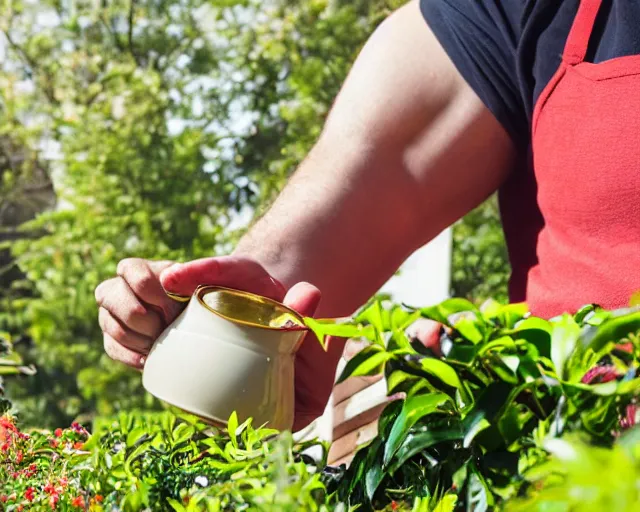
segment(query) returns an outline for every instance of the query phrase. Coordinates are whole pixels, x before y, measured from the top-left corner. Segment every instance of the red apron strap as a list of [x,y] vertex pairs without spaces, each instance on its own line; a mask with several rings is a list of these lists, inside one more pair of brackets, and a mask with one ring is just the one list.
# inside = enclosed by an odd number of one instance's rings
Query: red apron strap
[[586,55],[591,35],[599,9],[603,0],[580,0],[579,8],[567,40],[563,55],[563,59],[567,64],[574,65],[583,61]]

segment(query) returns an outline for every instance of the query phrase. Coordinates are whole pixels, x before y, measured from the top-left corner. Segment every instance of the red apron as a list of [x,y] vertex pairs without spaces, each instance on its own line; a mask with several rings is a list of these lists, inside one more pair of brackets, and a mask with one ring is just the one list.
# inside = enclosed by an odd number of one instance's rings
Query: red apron
[[549,317],[567,311],[573,312],[583,304],[594,302],[609,308],[626,306],[631,295],[640,289],[640,55],[626,56],[596,64],[585,62],[589,42],[602,0],[582,0],[568,38],[560,67],[537,101],[533,114],[532,139],[534,176],[519,178],[517,185],[510,184],[501,191],[505,228],[513,265],[512,300],[527,300],[534,314]]

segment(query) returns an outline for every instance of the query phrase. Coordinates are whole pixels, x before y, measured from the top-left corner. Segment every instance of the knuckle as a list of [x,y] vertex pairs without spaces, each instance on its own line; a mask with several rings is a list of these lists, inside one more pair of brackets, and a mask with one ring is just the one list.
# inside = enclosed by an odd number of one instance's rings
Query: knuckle
[[112,279],[101,282],[97,287],[94,292],[94,296],[97,303],[100,304],[103,302],[108,293]]
[[117,274],[124,277],[130,273],[135,271],[136,268],[140,265],[143,260],[139,258],[125,258],[118,263],[117,268]]
[[144,306],[139,303],[129,305],[123,313],[123,317],[122,320],[124,324],[129,326],[137,324],[147,316],[148,312]]
[[128,284],[136,294],[148,294],[153,291],[154,286],[157,282],[157,278],[151,272],[148,267],[142,267],[128,276]]

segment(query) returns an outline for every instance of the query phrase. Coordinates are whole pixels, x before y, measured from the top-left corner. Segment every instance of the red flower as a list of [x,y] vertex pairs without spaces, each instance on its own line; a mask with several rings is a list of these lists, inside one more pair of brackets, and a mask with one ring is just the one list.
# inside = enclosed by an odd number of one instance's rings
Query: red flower
[[581,380],[582,384],[593,384],[604,383],[612,381],[619,377],[620,375],[614,365],[604,365],[602,366],[596,366],[591,369],[585,374]]
[[33,501],[35,492],[35,489],[32,487],[28,487],[26,490],[24,495],[26,500],[30,502]]
[[88,431],[81,425],[77,422],[73,422],[71,425],[71,429],[75,432],[79,434],[86,435],[88,435]]
[[59,441],[56,439],[51,439],[50,438],[49,443],[52,448],[57,448],[59,445]]
[[48,482],[44,487],[43,489],[45,493],[50,494],[55,493],[55,486],[50,482]]
[[62,437],[63,431],[61,428],[57,428],[54,432],[54,435],[59,438]]
[[0,502],[5,503],[8,501],[8,496],[4,494],[1,496],[0,497]]
[[55,510],[56,509],[59,498],[58,494],[53,494],[52,496],[51,494],[49,501],[51,509]]
[[63,477],[59,479],[59,483],[63,488],[67,486],[68,485],[68,481],[66,477]]
[[77,442],[75,442],[74,445],[73,444],[75,450],[82,450],[84,443],[79,441]]
[[0,451],[5,452],[7,452],[9,449],[9,444],[7,441],[0,446]]
[[0,417],[0,426],[5,428],[13,432],[18,432],[18,429],[10,419],[6,417],[2,417],[1,419]]
[[17,508],[17,512],[22,512],[24,509],[24,507],[21,503]]
[[84,508],[84,498],[81,496],[77,496],[71,501],[71,505],[76,508]]
[[391,507],[393,511],[396,511],[398,509],[398,505],[396,501],[392,501],[391,503]]
[[104,499],[102,495],[99,494],[95,496],[95,498],[96,502],[101,503],[102,503]]
[[23,453],[20,449],[16,454],[15,461],[18,465],[19,464],[22,462],[23,458]]
[[633,404],[626,406],[625,415],[620,421],[620,427],[623,429],[628,429],[636,425],[637,406]]

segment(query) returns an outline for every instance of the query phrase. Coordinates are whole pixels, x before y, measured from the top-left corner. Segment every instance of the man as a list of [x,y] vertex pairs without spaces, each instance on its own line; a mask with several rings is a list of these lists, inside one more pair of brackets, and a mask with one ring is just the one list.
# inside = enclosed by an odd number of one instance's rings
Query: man
[[[111,357],[140,368],[149,345],[179,310],[161,288],[188,295],[199,283],[226,285],[272,296],[307,314],[323,316],[347,316],[379,288],[411,252],[498,190],[513,271],[510,293],[512,301],[527,301],[535,314],[549,317],[593,300],[607,307],[623,306],[640,283],[639,221],[640,159],[640,4],[627,0],[424,0],[404,5],[377,29],[359,56],[336,101],[320,139],[269,212],[253,228],[231,256],[180,264],[134,260],[122,261],[117,276],[96,289],[106,350]],[[321,414],[331,388],[335,365],[343,347],[336,342],[325,355],[318,344],[307,339],[297,359],[297,428]]]

